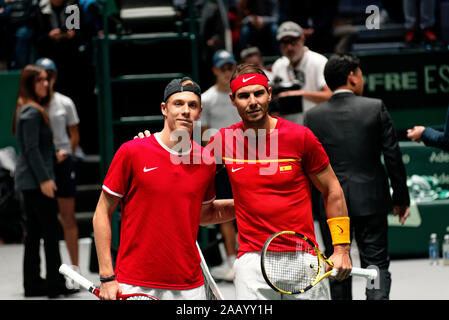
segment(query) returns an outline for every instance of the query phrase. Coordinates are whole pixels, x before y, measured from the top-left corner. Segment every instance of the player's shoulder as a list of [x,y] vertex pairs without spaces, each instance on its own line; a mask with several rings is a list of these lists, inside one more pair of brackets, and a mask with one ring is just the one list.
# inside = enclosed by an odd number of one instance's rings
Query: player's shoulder
[[302,140],[307,136],[314,133],[308,128],[304,126],[282,118],[277,117],[277,121],[278,119],[278,124],[277,126],[281,136],[282,134],[282,139],[293,140],[298,140],[298,139]]
[[294,132],[300,132],[307,128],[302,125],[296,123],[286,119],[279,117],[273,116],[278,122],[277,126],[278,128],[284,130],[282,131],[287,131],[291,130]]
[[123,143],[120,147],[120,149],[127,150],[131,152],[142,149],[146,149],[153,146],[155,138],[153,134],[149,137],[139,138],[131,140],[128,141]]

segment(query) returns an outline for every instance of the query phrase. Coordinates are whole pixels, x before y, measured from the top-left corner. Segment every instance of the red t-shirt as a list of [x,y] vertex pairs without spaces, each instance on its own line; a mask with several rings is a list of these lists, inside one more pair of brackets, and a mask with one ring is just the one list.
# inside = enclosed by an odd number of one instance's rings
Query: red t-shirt
[[122,145],[115,155],[104,182],[103,191],[121,198],[121,222],[120,243],[115,271],[118,282],[134,285],[170,289],[189,289],[201,286],[204,282],[200,265],[200,259],[196,245],[202,203],[212,201],[215,197],[215,189],[214,180],[216,168],[215,159],[208,151],[192,141],[192,148],[183,154],[181,163],[180,158],[158,140],[156,133],[148,138],[132,140]]
[[242,122],[220,130],[211,140],[207,148],[213,152],[218,161],[222,159],[226,167],[233,192],[237,222],[239,242],[239,251],[238,256],[251,251],[261,251],[266,240],[273,233],[284,230],[292,230],[303,234],[316,243],[312,213],[311,196],[311,184],[308,175],[320,172],[329,164],[329,159],[321,144],[312,132],[308,128],[280,118],[276,117],[277,121],[276,128],[269,134],[256,138],[244,131]]

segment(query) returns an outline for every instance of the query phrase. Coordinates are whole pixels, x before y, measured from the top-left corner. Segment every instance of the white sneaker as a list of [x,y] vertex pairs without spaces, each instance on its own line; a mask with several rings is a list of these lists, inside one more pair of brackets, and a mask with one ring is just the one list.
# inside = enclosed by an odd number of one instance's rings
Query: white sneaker
[[233,265],[235,260],[235,256],[230,256],[221,265],[213,267],[210,270],[211,274],[215,279],[219,280],[223,280],[231,282],[234,280],[235,273],[234,272]]
[[224,274],[223,279],[224,281],[233,282],[235,275],[234,270],[233,268],[229,268],[227,272]]
[[217,280],[233,281],[234,277],[234,273],[232,269],[226,264],[228,263],[223,263],[223,264],[211,268],[210,271],[211,275]]

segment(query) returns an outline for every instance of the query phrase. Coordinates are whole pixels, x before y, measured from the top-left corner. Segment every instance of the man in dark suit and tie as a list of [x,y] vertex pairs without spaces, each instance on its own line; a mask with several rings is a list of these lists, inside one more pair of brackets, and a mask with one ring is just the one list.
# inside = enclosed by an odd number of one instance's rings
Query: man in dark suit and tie
[[[406,173],[396,134],[389,114],[382,100],[362,97],[364,85],[359,59],[349,54],[338,54],[331,57],[324,68],[325,81],[334,93],[329,100],[316,106],[305,114],[304,125],[310,128],[321,142],[330,159],[331,164],[344,192],[351,222],[351,230],[359,249],[361,264],[364,268],[373,265],[379,267],[379,286],[365,290],[367,299],[388,299],[391,285],[391,276],[389,270],[388,237],[388,225],[387,216],[390,211],[399,216],[400,223],[404,223],[408,215],[410,199],[406,183]],[[332,299],[352,299],[351,278],[342,281],[330,280]],[[326,255],[331,255],[332,246],[327,226],[319,221],[326,249]],[[323,216],[324,206],[321,199],[320,215]],[[386,171],[381,162],[381,154],[383,154]],[[394,194],[390,195],[389,177]]]

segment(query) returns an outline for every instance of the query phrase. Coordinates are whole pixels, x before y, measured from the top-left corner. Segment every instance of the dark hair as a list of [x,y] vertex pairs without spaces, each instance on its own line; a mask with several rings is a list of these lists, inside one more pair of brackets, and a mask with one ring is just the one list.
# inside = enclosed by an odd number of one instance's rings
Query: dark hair
[[325,80],[329,88],[333,91],[339,87],[346,85],[348,76],[352,70],[353,71],[360,67],[360,60],[355,56],[351,54],[347,53],[341,53],[332,55],[327,62],[324,69],[324,74]]
[[15,135],[16,129],[16,121],[20,108],[26,104],[29,104],[37,108],[41,113],[45,121],[48,125],[49,120],[47,115],[43,107],[47,105],[49,101],[49,94],[44,98],[42,99],[38,97],[35,91],[35,84],[44,69],[36,65],[26,65],[20,75],[18,95],[12,124],[12,134]]
[[230,80],[231,81],[240,76],[244,74],[252,73],[256,73],[264,75],[266,78],[266,75],[261,67],[257,66],[259,65],[243,63],[238,65],[237,66]]

